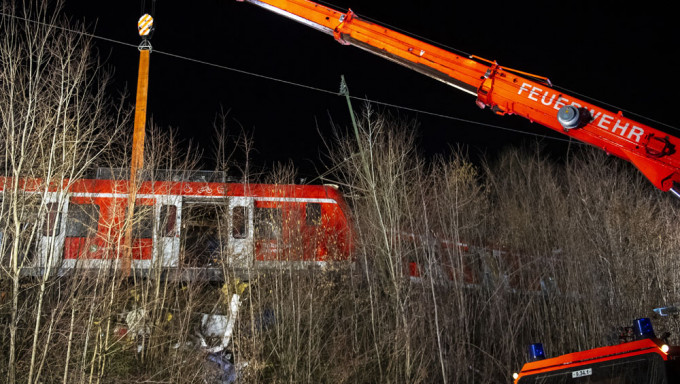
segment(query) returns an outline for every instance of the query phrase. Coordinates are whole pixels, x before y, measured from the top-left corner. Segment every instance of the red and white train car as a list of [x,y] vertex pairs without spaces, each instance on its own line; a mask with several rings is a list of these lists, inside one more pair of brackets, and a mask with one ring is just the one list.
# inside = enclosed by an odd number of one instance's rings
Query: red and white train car
[[[305,267],[322,265],[332,261],[350,261],[352,257],[352,236],[346,204],[336,187],[327,185],[288,185],[167,181],[146,181],[141,184],[136,196],[131,255],[132,268],[143,273],[155,270],[183,278],[205,277],[218,279],[225,268],[243,271],[255,268],[268,268],[284,266]],[[23,218],[27,227],[33,223],[35,228],[32,243],[21,255],[25,272],[39,274],[50,268],[65,271],[76,267],[91,268],[116,268],[124,252],[126,216],[129,199],[128,183],[124,181],[89,179],[47,186],[39,180],[22,180],[15,189],[10,178],[0,178],[0,195],[4,201],[3,216],[15,190],[20,190],[25,204],[38,205],[32,211],[41,213]],[[6,260],[12,235],[0,233]]]

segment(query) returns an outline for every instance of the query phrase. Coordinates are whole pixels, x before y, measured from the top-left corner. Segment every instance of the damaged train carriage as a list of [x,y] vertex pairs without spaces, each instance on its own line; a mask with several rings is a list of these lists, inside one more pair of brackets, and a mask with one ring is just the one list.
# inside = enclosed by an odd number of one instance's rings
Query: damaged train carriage
[[[136,193],[130,257],[135,273],[148,274],[155,270],[169,278],[221,280],[226,269],[242,273],[251,269],[281,267],[305,268],[324,265],[329,262],[346,262],[352,260],[352,237],[347,214],[348,209],[337,187],[326,185],[293,185],[222,183],[182,181],[145,181]],[[41,275],[48,269],[64,273],[74,268],[95,269],[114,269],[120,267],[121,257],[126,257],[124,236],[129,195],[127,181],[96,179],[65,181],[60,185],[47,185],[41,180],[16,180],[0,177],[0,196],[2,203],[0,237],[3,264],[9,265],[13,257],[23,275]],[[20,217],[12,216],[10,206],[22,206]]]

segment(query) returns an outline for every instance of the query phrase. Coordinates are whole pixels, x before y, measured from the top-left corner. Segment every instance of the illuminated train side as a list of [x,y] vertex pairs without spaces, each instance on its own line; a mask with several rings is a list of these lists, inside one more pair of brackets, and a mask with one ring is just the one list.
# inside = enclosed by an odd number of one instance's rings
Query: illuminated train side
[[[227,183],[149,181],[141,184],[137,192],[133,224],[131,258],[133,270],[145,273],[159,269],[183,279],[198,277],[221,279],[223,269],[244,270],[285,266],[304,268],[325,265],[331,262],[352,262],[352,234],[349,222],[347,205],[336,187],[325,185],[282,185]],[[60,188],[53,185],[47,188],[38,180],[21,180],[19,190],[37,197],[32,203],[39,205],[38,214],[25,220],[39,223],[39,229],[31,247],[22,256],[24,274],[42,274],[48,268],[64,271],[78,267],[92,269],[117,268],[123,255],[125,218],[129,198],[127,181],[93,179],[64,183]],[[12,179],[0,178],[0,194],[7,205],[11,197]],[[4,233],[0,240],[10,242],[11,237]]]
[[[244,272],[262,269],[323,267],[331,263],[346,265],[354,263],[353,237],[348,207],[337,187],[326,185],[298,185],[149,181],[141,184],[136,196],[131,255],[132,267],[142,274],[159,271],[170,277],[184,280],[199,279],[223,279],[225,269]],[[48,267],[63,272],[78,268],[94,270],[119,267],[125,249],[124,228],[129,196],[127,182],[102,179],[88,179],[46,188],[40,180],[21,180],[17,189],[31,195],[38,214],[24,218],[28,225],[39,223],[32,244],[20,254],[23,275],[42,275]],[[511,291],[544,292],[558,289],[553,278],[542,276],[521,276],[516,270],[533,271],[537,269],[518,268],[518,255],[498,249],[421,236],[402,232],[394,236],[402,251],[403,275],[414,282],[431,277],[443,283],[470,288],[503,287]],[[5,206],[11,203],[12,179],[0,178],[0,196]],[[12,235],[2,233],[4,226],[0,228],[3,263],[7,263]]]

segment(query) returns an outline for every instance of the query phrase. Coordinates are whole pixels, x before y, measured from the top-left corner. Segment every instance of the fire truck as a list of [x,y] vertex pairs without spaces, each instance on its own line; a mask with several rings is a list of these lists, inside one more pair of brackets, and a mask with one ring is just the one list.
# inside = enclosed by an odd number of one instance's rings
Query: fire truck
[[616,345],[575,352],[547,359],[541,343],[531,344],[528,349],[529,361],[525,364],[520,372],[513,375],[515,384],[531,384],[626,383],[668,384],[680,382],[680,346],[670,346],[663,340],[656,336],[649,318],[641,318],[634,321],[629,337],[633,339]]

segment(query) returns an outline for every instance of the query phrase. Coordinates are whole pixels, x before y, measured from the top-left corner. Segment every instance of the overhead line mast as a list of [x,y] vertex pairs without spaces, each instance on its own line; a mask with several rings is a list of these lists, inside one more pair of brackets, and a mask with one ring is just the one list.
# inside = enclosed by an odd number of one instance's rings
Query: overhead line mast
[[488,108],[498,115],[515,114],[578,140],[595,146],[632,163],[659,189],[672,192],[680,198],[680,168],[680,139],[623,116],[623,112],[612,112],[554,89],[548,79],[499,66],[495,61],[485,60],[475,56],[465,57],[448,51],[385,27],[362,19],[350,10],[345,13],[308,0],[236,0],[249,2],[302,23],[332,36],[341,44],[355,46],[429,76],[474,96],[479,107]]

